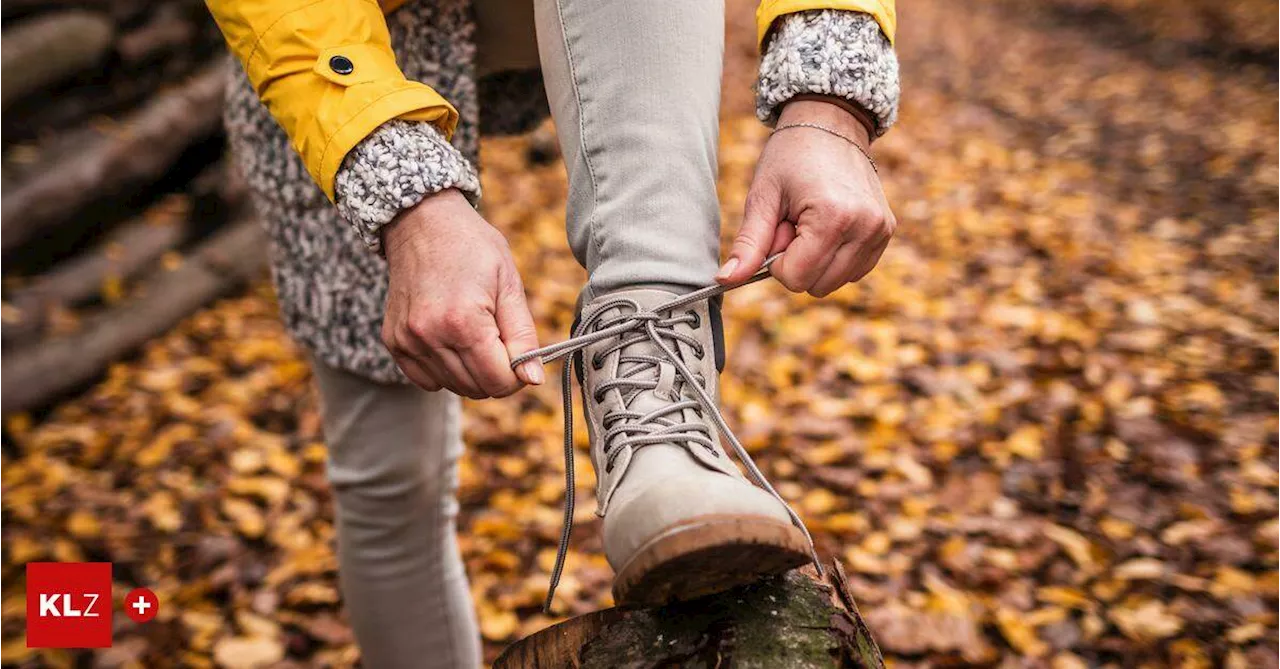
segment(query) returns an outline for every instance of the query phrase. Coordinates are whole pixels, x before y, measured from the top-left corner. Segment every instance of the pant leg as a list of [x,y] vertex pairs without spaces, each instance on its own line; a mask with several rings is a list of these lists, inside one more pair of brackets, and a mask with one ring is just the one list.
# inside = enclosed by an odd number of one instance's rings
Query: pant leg
[[724,43],[724,0],[535,0],[535,19],[544,79],[570,181],[566,229],[574,254],[590,273],[585,299],[637,284],[653,284],[681,291],[711,283],[717,267],[719,243],[719,208],[716,187],[719,100]]
[[340,580],[344,598],[366,668],[470,669],[481,665],[477,627],[464,569],[455,538],[457,463],[462,451],[459,399],[448,392],[428,393],[412,386],[379,384],[313,361],[313,370],[321,395],[325,434],[329,450],[328,474],[336,496]]

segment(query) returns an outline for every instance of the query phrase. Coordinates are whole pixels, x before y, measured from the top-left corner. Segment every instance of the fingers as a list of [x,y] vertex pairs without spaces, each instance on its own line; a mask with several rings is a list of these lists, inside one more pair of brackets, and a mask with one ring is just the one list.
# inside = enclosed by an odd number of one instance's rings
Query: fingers
[[[527,352],[538,348],[538,339],[535,325],[527,304],[522,284],[517,276],[507,282],[499,294],[497,303],[495,316],[500,338],[506,349],[508,362]],[[545,380],[541,360],[534,359],[526,362],[514,371],[521,382],[531,385],[541,385]]]
[[448,314],[420,313],[410,315],[401,328],[384,334],[384,341],[405,374],[416,384],[428,390],[446,388],[462,396],[474,399],[508,396],[523,385],[510,368],[507,351],[500,338],[492,315],[485,309],[452,310]]
[[485,399],[490,397],[481,387],[472,376],[467,366],[459,355],[451,349],[439,349],[434,352],[439,358],[439,366],[443,374],[442,385],[460,395],[472,399]]
[[788,245],[781,258],[771,266],[771,273],[791,291],[809,293],[821,297],[837,289],[845,283],[858,280],[875,266],[893,234],[896,224],[893,215],[885,208],[871,204],[856,204],[852,198],[829,198],[827,204],[810,208],[801,214],[797,227],[797,238]]
[[817,297],[824,297],[837,290],[846,284],[858,281],[875,267],[888,245],[887,239],[877,244],[868,246],[853,244],[846,244],[837,251],[825,273],[814,283],[808,292]]
[[871,248],[870,253],[866,254],[866,260],[857,266],[853,274],[847,279],[846,283],[856,282],[860,280],[873,269],[875,268],[886,249],[889,243],[888,238],[877,246]]
[[754,182],[746,199],[743,221],[731,247],[728,258],[715,277],[720,284],[738,283],[748,278],[760,268],[766,258],[775,238],[775,230],[781,220],[781,193],[766,182]]
[[414,335],[400,340],[397,348],[399,359],[409,359],[441,386],[461,396],[473,399],[482,399],[489,397],[475,380],[458,354],[448,347],[429,343],[420,336]]
[[434,392],[446,387],[444,381],[449,377],[441,369],[437,361],[431,357],[425,347],[411,337],[384,331],[384,342],[398,366],[412,382],[427,391]]
[[435,380],[437,375],[430,372],[414,359],[406,356],[394,356],[396,363],[408,378],[416,385],[429,392],[441,391],[442,386]]
[[443,355],[447,363],[455,358],[463,370],[454,372],[460,377],[465,373],[480,390],[480,396],[474,399],[506,397],[520,388],[522,384],[510,368],[506,350],[494,330],[492,336],[481,340],[466,348],[446,350]]
[[853,244],[845,244],[838,249],[834,255],[831,262],[820,277],[810,287],[809,292],[816,297],[824,297],[842,286],[848,282],[862,253],[860,248]]
[[456,308],[438,316],[433,327],[419,334],[419,339],[428,343],[429,353],[440,361],[440,365],[457,387],[444,380],[442,384],[471,399],[508,396],[520,387],[520,382],[510,368],[506,350],[499,337],[499,331],[494,317],[487,308],[474,307],[470,308]]
[[840,245],[838,240],[832,239],[830,234],[820,229],[801,227],[798,231],[798,235],[783,254],[770,268],[771,273],[788,289],[794,292],[807,292],[820,277],[829,265]]
[[777,227],[775,231],[773,242],[768,255],[773,256],[786,250],[790,244],[796,237],[796,229],[794,225],[787,221],[782,221]]

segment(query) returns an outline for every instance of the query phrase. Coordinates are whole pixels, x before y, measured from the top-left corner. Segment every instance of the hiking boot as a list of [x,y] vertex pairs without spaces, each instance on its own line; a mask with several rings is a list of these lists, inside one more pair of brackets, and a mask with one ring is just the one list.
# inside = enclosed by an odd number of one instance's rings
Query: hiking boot
[[[722,448],[715,421],[701,403],[692,383],[698,384],[713,404],[718,405],[718,374],[708,302],[701,300],[648,317],[639,325],[582,349],[581,365],[584,372],[583,397],[590,439],[590,456],[597,475],[598,515],[603,517],[605,555],[616,573],[613,591],[616,602],[655,605],[714,593],[804,564],[810,560],[810,543],[780,498],[747,480]],[[658,289],[632,289],[601,296],[583,308],[583,331],[598,332],[638,312],[650,312],[680,296]],[[685,378],[669,354],[677,356],[694,378]]]

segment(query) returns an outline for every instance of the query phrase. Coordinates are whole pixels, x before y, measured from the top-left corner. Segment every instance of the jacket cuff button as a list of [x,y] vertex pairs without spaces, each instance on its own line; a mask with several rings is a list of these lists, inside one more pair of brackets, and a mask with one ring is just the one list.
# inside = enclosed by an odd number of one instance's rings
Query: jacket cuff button
[[340,55],[334,55],[329,60],[329,66],[331,70],[340,75],[346,75],[352,73],[354,69],[354,64],[348,57]]

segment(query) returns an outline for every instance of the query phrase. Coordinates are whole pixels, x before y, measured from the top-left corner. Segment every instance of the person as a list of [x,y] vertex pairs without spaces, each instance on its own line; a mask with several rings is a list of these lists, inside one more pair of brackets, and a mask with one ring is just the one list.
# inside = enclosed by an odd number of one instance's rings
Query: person
[[720,590],[807,561],[810,543],[794,515],[761,478],[746,479],[726,455],[716,388],[724,357],[719,308],[705,287],[741,285],[779,252],[768,271],[790,290],[823,296],[873,269],[896,226],[868,150],[895,121],[899,94],[892,0],[765,0],[757,11],[762,54],[756,95],[758,117],[777,128],[762,151],[735,241],[721,265],[716,150],[725,18],[722,0],[409,0],[206,0],[240,67],[231,79],[225,116],[232,148],[271,239],[271,263],[281,314],[292,336],[308,348],[320,397],[336,506],[341,589],[365,664],[372,667],[454,667],[480,664],[477,629],[455,536],[457,462],[462,450],[458,398],[501,397],[545,381],[534,322],[507,242],[478,212],[477,143],[479,132],[520,132],[551,111],[568,174],[567,235],[572,252],[588,271],[571,355],[580,369],[606,556],[617,572],[614,593],[623,602],[657,602]]

